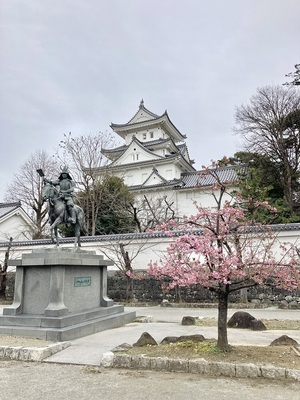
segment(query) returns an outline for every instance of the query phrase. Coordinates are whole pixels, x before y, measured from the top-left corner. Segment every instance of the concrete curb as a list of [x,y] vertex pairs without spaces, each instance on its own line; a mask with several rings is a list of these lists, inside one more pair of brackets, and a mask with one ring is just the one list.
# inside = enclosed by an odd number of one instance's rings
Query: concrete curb
[[174,359],[163,357],[150,357],[142,355],[134,356],[126,354],[116,354],[112,352],[108,352],[103,354],[100,366],[106,367],[132,369],[147,370],[174,372],[180,372],[198,374],[205,374],[213,376],[219,376],[243,378],[262,378],[280,380],[286,379],[296,381],[300,381],[300,370],[295,370],[275,367],[271,365],[239,364],[235,364],[218,362],[209,362],[203,358],[195,359]]
[[0,359],[7,359],[23,361],[37,361],[39,362],[64,349],[70,346],[72,342],[58,342],[60,343],[55,343],[45,347],[26,347],[20,346],[16,347],[6,346],[0,346]]

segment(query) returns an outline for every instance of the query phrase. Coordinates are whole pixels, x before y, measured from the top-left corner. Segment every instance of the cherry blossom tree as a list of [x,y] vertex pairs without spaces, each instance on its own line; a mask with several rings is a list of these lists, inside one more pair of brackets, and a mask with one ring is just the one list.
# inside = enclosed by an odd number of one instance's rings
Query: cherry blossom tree
[[[218,165],[211,169],[205,168],[205,173],[214,177],[215,183],[211,189],[215,202],[215,208],[205,208],[195,202],[197,213],[191,216],[184,216],[182,223],[176,221],[160,226],[161,230],[174,239],[169,245],[164,259],[159,262],[151,262],[148,271],[151,275],[162,281],[170,288],[178,286],[200,285],[216,293],[218,297],[218,334],[217,347],[225,351],[230,350],[227,334],[227,321],[228,299],[231,292],[259,285],[273,286],[289,290],[297,289],[300,283],[299,258],[296,245],[279,243],[271,227],[258,224],[250,220],[245,210],[245,199],[241,199],[238,193],[230,193],[232,182],[222,182],[218,175]],[[255,207],[269,207],[268,203],[256,203]]]

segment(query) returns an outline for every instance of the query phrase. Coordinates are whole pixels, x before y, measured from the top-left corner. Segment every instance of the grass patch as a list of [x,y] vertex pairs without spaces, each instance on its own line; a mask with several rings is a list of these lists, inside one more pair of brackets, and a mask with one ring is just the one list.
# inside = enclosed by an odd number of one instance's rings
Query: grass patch
[[172,347],[180,349],[191,349],[191,351],[197,354],[210,353],[215,354],[222,353],[222,351],[217,347],[215,343],[206,341],[204,342],[196,342],[196,343],[192,341],[182,341],[184,342],[179,342],[172,344]]

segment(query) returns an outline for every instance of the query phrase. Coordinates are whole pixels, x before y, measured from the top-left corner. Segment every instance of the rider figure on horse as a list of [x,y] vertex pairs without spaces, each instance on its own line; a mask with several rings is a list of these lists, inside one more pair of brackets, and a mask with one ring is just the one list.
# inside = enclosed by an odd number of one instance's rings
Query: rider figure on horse
[[65,203],[68,216],[67,222],[75,224],[76,220],[76,216],[74,208],[73,196],[73,192],[75,187],[75,185],[71,177],[67,167],[66,166],[62,169],[61,173],[56,181],[51,181],[45,178],[44,179],[44,183],[49,183],[56,186],[60,187],[59,194],[60,192],[60,197]]

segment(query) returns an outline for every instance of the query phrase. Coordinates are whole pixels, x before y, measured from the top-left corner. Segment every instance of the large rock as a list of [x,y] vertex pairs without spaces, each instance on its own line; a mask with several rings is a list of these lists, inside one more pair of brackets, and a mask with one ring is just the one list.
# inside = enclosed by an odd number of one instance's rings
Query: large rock
[[112,352],[124,352],[133,347],[131,346],[133,345],[127,344],[129,343],[124,343],[118,346],[113,349],[112,348]]
[[282,336],[278,338],[271,342],[270,346],[298,346],[298,342],[295,340],[286,335],[282,335]]
[[196,318],[191,316],[184,316],[182,319],[182,325],[188,326],[191,325],[195,325],[196,323]]
[[167,344],[181,342],[185,342],[190,341],[196,343],[205,341],[205,339],[203,335],[197,334],[195,335],[186,335],[178,337],[172,336],[165,337],[162,341],[161,344]]
[[257,330],[266,330],[266,328],[264,324],[260,321],[247,312],[241,311],[237,311],[239,312],[235,312],[229,320],[227,324],[228,327],[233,328],[248,329]]
[[141,347],[151,345],[157,345],[157,343],[153,337],[147,332],[144,332],[135,344],[132,345],[136,347]]
[[264,325],[262,321],[255,319],[254,319],[250,321],[250,329],[254,330],[255,331],[260,331],[267,330],[266,326]]

